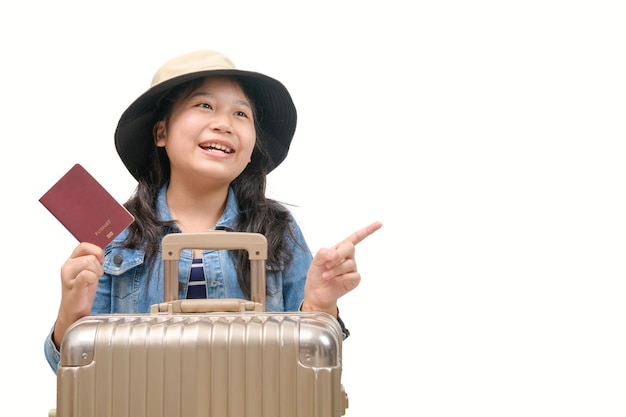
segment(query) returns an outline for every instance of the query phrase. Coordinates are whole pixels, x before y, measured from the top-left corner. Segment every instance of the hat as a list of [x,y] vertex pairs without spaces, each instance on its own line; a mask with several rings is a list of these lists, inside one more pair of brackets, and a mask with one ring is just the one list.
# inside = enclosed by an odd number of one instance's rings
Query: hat
[[232,61],[221,53],[209,50],[201,50],[178,56],[165,63],[154,75],[150,88],[132,103],[122,115],[115,132],[115,144],[117,152],[130,173],[137,179],[149,176],[150,160],[154,146],[153,125],[156,121],[153,114],[161,97],[172,88],[192,80],[204,77],[221,75],[232,76],[240,82],[245,92],[254,103],[255,115],[271,159],[268,167],[268,172],[277,167],[286,157],[296,128],[297,116],[295,106],[289,93],[283,84],[276,80],[260,73],[236,69]]

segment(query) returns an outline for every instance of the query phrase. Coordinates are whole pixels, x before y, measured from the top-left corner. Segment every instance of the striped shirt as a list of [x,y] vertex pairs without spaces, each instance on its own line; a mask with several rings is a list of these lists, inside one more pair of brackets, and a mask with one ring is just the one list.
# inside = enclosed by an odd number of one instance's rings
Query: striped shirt
[[207,298],[206,283],[205,279],[204,274],[203,262],[201,258],[196,258],[198,259],[193,259],[188,287],[187,294],[187,299],[203,299]]

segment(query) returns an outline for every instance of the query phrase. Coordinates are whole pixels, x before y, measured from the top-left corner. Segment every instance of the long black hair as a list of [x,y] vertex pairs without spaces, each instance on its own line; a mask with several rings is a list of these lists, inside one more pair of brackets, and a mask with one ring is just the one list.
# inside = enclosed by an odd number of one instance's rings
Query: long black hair
[[[295,242],[292,226],[292,216],[282,203],[266,197],[266,181],[270,159],[260,126],[254,116],[257,137],[251,160],[244,170],[230,185],[234,192],[239,208],[239,214],[234,223],[234,231],[254,232],[264,234],[268,242],[268,266],[281,269],[288,268],[292,260],[292,255],[288,250],[288,240]],[[127,247],[132,248],[145,247],[145,261],[149,267],[153,265],[164,235],[168,233],[180,232],[174,221],[167,221],[158,218],[156,209],[159,190],[170,179],[170,163],[164,148],[155,145],[151,155],[146,155],[151,164],[150,174],[139,179],[137,187],[125,206],[136,218],[129,228],[129,234],[123,244]],[[203,83],[205,79],[198,79],[176,87],[164,94],[158,102],[154,111],[154,124],[162,120],[167,120],[175,103],[187,97]],[[250,298],[250,278],[248,257],[244,251],[232,251],[236,264],[239,285],[246,296]],[[243,83],[238,84],[244,88]]]

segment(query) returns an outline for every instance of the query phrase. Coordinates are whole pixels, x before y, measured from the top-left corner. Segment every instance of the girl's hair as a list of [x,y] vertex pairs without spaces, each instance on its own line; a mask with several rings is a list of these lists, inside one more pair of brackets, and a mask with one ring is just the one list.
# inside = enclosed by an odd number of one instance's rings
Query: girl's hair
[[[288,250],[288,239],[295,243],[291,222],[292,218],[288,210],[280,202],[266,197],[266,181],[269,157],[263,135],[255,116],[256,140],[250,163],[239,176],[231,183],[239,208],[239,214],[234,223],[234,231],[252,232],[264,234],[268,242],[268,265],[282,269],[288,268],[292,260],[292,255]],[[141,178],[133,194],[124,205],[136,218],[129,228],[129,233],[124,242],[125,246],[132,249],[143,245],[145,249],[145,263],[152,269],[164,235],[173,232],[180,232],[173,221],[165,221],[158,218],[156,208],[158,194],[162,186],[168,182],[170,177],[170,169],[169,160],[164,149],[155,145],[151,154],[145,157],[150,160],[151,167],[149,176]],[[204,82],[203,78],[179,86],[165,93],[157,103],[157,107],[154,113],[154,123],[168,118],[175,103],[187,97]],[[250,298],[250,270],[248,257],[245,251],[231,251],[235,258],[239,285],[246,296]]]

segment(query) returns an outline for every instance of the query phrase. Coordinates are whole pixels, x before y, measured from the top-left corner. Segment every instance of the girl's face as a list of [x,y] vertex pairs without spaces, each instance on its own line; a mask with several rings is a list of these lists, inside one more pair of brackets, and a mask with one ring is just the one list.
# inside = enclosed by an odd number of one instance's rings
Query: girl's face
[[211,77],[189,95],[184,97],[174,104],[171,115],[164,121],[158,122],[155,127],[155,141],[157,146],[165,148],[170,161],[171,171],[171,180],[193,181],[197,185],[199,180],[205,179],[227,185],[242,172],[250,161],[256,138],[256,134],[253,116],[252,104],[238,83],[231,79],[222,77]]

